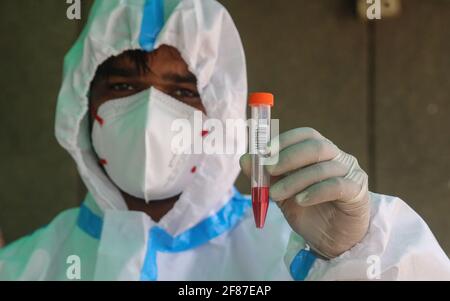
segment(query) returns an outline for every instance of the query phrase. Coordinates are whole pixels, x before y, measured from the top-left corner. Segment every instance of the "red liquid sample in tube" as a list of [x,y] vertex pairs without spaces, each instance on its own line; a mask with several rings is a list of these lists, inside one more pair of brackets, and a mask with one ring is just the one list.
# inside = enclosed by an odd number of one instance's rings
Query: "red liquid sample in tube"
[[251,117],[249,141],[249,151],[252,158],[251,181],[252,203],[254,218],[256,227],[260,229],[264,227],[269,204],[269,198],[270,176],[265,167],[270,162],[270,149],[269,144],[271,136],[271,108],[274,103],[274,98],[273,94],[265,92],[252,93],[249,97],[249,105],[251,108]]
[[269,203],[269,187],[253,187],[252,190],[252,204],[255,222],[257,228],[263,228],[265,221],[268,209]]

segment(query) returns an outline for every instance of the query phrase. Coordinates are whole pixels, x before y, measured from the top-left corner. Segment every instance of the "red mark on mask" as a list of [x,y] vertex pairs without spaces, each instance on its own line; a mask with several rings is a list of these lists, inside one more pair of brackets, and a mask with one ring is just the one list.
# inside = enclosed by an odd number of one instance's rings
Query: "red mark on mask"
[[102,119],[99,115],[95,114],[94,117],[97,122],[102,126],[104,123],[103,117]]
[[201,136],[204,137],[209,134],[209,131],[207,130],[202,130],[201,132]]
[[101,165],[106,165],[108,163],[106,159],[100,159],[99,162]]
[[191,170],[191,173],[195,173],[197,168],[195,167],[197,166],[193,166]]

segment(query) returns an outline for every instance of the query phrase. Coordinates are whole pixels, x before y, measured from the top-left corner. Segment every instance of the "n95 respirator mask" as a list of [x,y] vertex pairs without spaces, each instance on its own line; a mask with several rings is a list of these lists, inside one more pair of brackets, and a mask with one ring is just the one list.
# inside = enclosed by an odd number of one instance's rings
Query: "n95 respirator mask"
[[135,197],[145,199],[146,202],[168,198],[180,194],[187,186],[193,177],[201,156],[190,153],[191,144],[185,143],[185,147],[190,149],[173,149],[173,137],[179,133],[172,130],[174,120],[183,120],[192,125],[195,109],[154,88],[144,91],[126,98],[116,99],[104,103],[98,108],[97,117],[92,129],[92,139],[93,147],[105,171],[112,181],[123,191]]

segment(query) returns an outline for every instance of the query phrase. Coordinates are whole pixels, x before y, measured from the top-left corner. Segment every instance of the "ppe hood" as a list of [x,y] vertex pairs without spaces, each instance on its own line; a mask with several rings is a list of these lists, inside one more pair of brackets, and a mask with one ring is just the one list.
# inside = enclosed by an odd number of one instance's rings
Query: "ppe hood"
[[[138,49],[150,51],[162,45],[168,45],[177,48],[190,70],[197,78],[198,89],[209,118],[225,119],[245,119],[247,85],[246,80],[245,57],[239,35],[229,14],[219,3],[213,0],[184,0],[180,1],[146,0],[97,0],[93,6],[87,23],[81,35],[66,56],[64,62],[63,82],[58,98],[55,129],[58,142],[66,149],[75,160],[82,179],[101,210],[128,210],[126,205],[119,191],[99,166],[91,144],[88,117],[88,95],[91,81],[94,77],[98,66],[111,56],[116,56],[127,50]],[[159,221],[159,225],[173,235],[177,235],[218,211],[230,199],[233,184],[239,172],[238,154],[231,155],[207,155],[199,165],[190,185],[182,194],[179,200],[171,211]]]

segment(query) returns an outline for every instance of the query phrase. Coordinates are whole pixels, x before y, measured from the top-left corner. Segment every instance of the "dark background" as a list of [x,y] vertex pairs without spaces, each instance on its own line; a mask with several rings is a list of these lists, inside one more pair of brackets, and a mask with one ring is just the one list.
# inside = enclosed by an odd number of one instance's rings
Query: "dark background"
[[[222,0],[233,17],[240,32],[246,50],[250,91],[271,90],[276,96],[275,118],[279,118],[281,131],[300,126],[314,127],[346,151],[356,156],[369,175],[371,191],[401,197],[425,219],[448,254],[450,250],[450,134],[450,0],[403,0],[401,15],[366,23],[355,15],[355,0]],[[0,0],[0,138],[0,227],[7,243],[47,223],[63,209],[79,205],[83,198],[84,189],[78,177],[76,167],[69,155],[57,144],[54,134],[55,105],[61,79],[63,57],[78,35],[86,18],[91,1],[82,0],[82,21],[67,20],[66,15],[67,3],[63,0]],[[248,193],[248,182],[240,176],[237,187]]]

